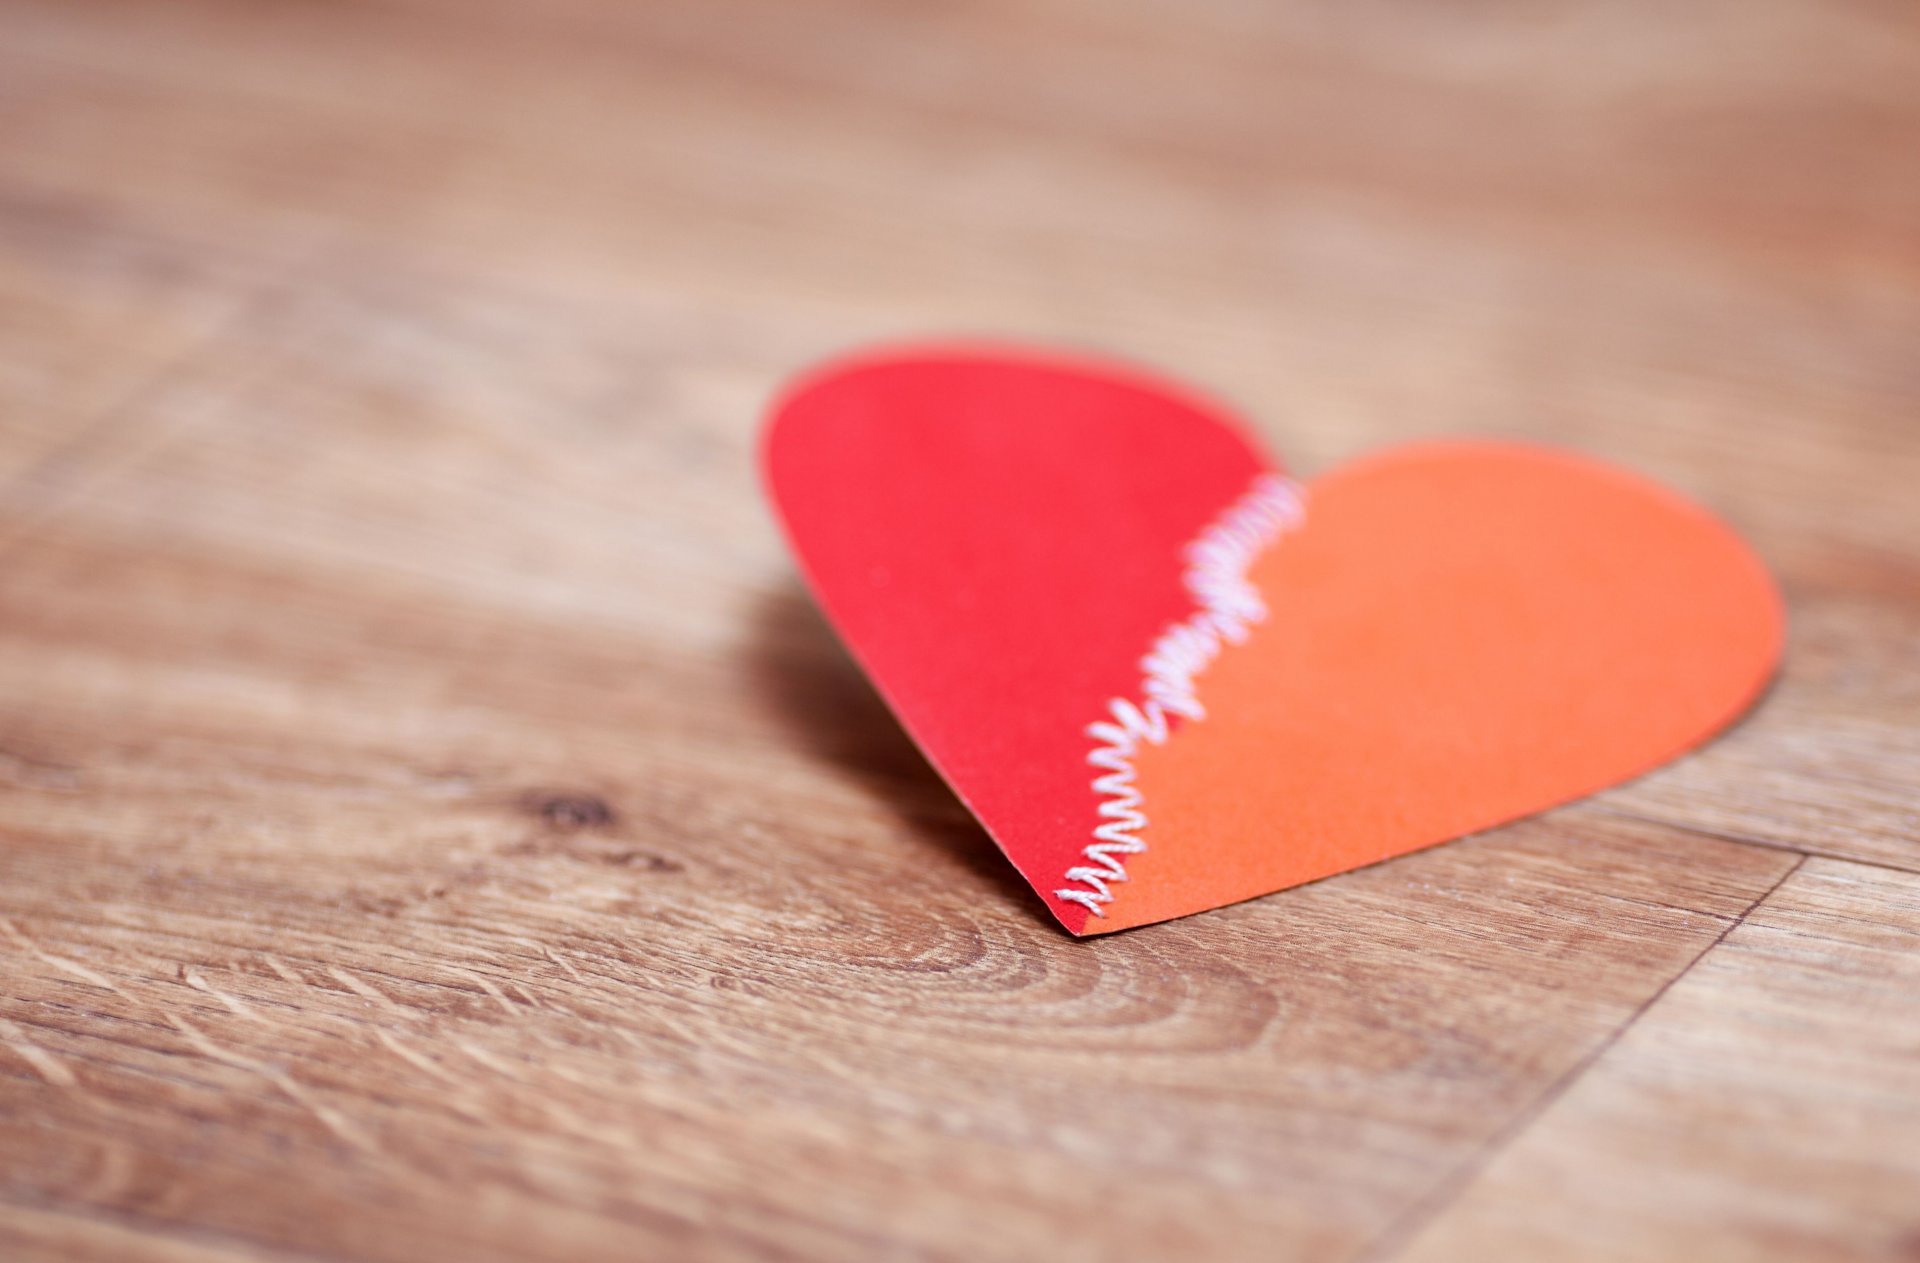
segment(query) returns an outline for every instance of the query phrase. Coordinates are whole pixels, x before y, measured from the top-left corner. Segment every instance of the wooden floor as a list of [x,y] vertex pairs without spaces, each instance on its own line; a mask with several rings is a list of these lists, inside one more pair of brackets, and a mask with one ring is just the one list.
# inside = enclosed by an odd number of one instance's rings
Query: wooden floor
[[[906,4],[4,0],[0,16],[0,1255],[12,1261],[813,1259],[1684,1260],[1920,1258],[1920,11],[1900,3],[1289,5],[1118,0]],[[1783,577],[1794,625],[1786,673],[1753,718],[1707,751],[1587,804],[1311,887],[1108,940],[1070,942],[914,753],[813,614],[759,498],[751,460],[759,407],[785,373],[861,339],[953,332],[1037,339],[1140,358],[1236,401],[1301,472],[1408,435],[1477,430],[1566,442],[1668,479],[1736,522]]]

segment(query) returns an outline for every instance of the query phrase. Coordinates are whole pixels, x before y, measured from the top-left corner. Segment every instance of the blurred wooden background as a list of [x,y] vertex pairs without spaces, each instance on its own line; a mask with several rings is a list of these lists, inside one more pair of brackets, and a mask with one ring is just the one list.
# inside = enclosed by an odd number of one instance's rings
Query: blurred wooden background
[[[5,0],[0,29],[0,1256],[78,1260],[1185,1259],[1920,1259],[1920,11],[1899,2],[1286,5],[1130,0],[893,4]],[[1105,941],[1069,942],[917,758],[810,611],[759,500],[750,461],[758,408],[785,373],[858,340],[944,332],[1026,337],[1139,358],[1235,400],[1302,472],[1416,433],[1487,431],[1572,443],[1678,484],[1746,530],[1784,579],[1795,621],[1788,671],[1756,716],[1707,752],[1576,808],[1305,889]]]

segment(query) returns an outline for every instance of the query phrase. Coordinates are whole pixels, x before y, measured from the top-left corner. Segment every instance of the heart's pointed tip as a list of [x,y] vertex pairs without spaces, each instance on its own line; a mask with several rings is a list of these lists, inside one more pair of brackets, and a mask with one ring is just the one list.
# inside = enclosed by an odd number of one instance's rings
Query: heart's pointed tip
[[1135,927],[1145,922],[1117,916],[1111,910],[1105,915],[1097,915],[1089,910],[1084,912],[1079,904],[1057,905],[1049,899],[1046,906],[1056,922],[1075,940],[1082,941],[1105,936]]

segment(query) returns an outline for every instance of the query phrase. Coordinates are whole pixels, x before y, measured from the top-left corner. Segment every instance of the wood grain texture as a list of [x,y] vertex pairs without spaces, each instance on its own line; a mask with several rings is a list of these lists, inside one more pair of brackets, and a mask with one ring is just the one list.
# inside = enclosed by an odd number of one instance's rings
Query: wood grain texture
[[[503,1259],[1887,1257],[1913,1253],[1912,906],[1920,857],[1920,162],[1920,21],[1901,6],[1799,2],[1562,8],[1125,4],[377,3],[342,6],[5,0],[0,29],[0,1254],[18,1259]],[[954,331],[1041,338],[1145,359],[1231,398],[1303,474],[1400,437],[1468,430],[1567,442],[1658,475],[1725,513],[1783,576],[1795,643],[1773,694],[1727,739],[1646,779],[1541,819],[1234,909],[1093,943],[1068,942],[902,737],[797,590],[750,473],[758,408],[785,373],[855,340]]]
[[[1714,952],[1675,986],[1418,1240],[1407,1259],[1484,1259],[1495,1252],[1562,1259],[1762,1259],[1775,1257],[1910,1260],[1920,1253],[1920,1145],[1920,1059],[1920,876],[1816,859],[1803,866],[1745,917]],[[1591,1234],[1582,1226],[1605,1222],[1609,1231]]]

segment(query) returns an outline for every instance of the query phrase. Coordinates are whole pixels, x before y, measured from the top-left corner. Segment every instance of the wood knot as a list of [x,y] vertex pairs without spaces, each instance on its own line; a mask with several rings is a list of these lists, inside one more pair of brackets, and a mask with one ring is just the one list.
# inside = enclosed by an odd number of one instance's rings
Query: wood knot
[[681,862],[655,853],[628,848],[610,852],[598,857],[615,866],[639,868],[649,872],[670,873],[682,873],[685,867]]
[[529,794],[524,801],[526,808],[553,829],[567,832],[593,828],[603,828],[611,825],[618,819],[615,811],[605,800],[596,795],[585,793],[541,793]]

